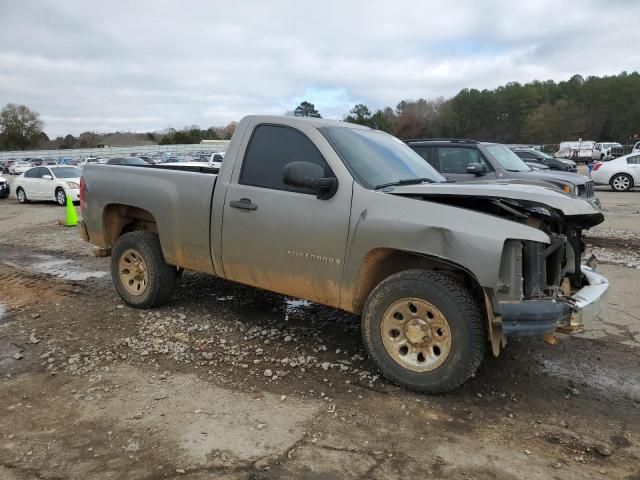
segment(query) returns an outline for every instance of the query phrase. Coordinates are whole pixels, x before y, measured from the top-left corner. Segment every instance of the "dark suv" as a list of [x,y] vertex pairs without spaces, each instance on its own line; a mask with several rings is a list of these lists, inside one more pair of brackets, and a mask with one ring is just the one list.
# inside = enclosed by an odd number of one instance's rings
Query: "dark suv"
[[584,198],[599,208],[601,203],[594,194],[593,181],[587,177],[576,173],[547,170],[534,170],[529,166],[509,148],[501,144],[460,139],[423,139],[419,140],[406,140],[407,144],[447,179],[455,181],[486,181],[507,180],[542,185],[558,189]]
[[528,164],[532,163],[544,165],[550,168],[551,170],[564,171],[576,173],[577,171],[577,166],[574,161],[566,159],[559,159],[538,150],[526,148],[512,148],[513,152],[525,162]]

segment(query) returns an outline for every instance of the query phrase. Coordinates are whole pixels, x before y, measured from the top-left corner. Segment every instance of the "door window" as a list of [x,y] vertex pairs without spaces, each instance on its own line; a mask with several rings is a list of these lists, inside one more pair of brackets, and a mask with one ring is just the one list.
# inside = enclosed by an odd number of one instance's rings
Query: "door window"
[[288,163],[296,161],[304,161],[313,163],[322,167],[325,177],[333,177],[334,175],[323,156],[307,136],[294,128],[270,125],[260,125],[254,131],[246,152],[239,182],[241,184],[271,189],[297,192],[302,193],[317,194],[310,190],[290,186],[283,183],[283,170]]
[[40,178],[41,176],[42,175],[38,175],[38,170],[39,172],[40,168],[32,168],[24,173],[24,177],[27,178]]
[[483,170],[486,172],[491,171],[491,167],[478,150],[468,148],[452,147],[440,147],[438,150],[438,155],[441,168],[441,173],[446,174],[468,174],[467,169],[467,165],[477,163],[483,165]]
[[413,150],[421,156],[425,160],[434,168],[438,171],[440,171],[440,167],[436,153],[436,149],[434,147],[418,146],[413,146]]

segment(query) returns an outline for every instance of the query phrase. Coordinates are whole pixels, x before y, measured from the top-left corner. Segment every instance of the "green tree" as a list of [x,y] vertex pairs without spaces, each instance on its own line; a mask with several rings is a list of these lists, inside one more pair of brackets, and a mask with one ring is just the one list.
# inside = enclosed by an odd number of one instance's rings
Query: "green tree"
[[367,106],[363,104],[356,104],[350,111],[349,115],[344,118],[346,122],[358,124],[363,125],[368,125],[371,121],[372,116],[371,112]]
[[15,149],[24,150],[29,147],[33,146],[37,146],[41,138],[41,134],[44,124],[40,119],[38,113],[23,105],[17,105],[9,103],[0,112],[0,145],[5,149],[10,150]]
[[319,112],[315,108],[314,104],[306,101],[302,101],[299,106],[295,108],[294,112],[294,116],[303,117],[307,117],[322,118]]

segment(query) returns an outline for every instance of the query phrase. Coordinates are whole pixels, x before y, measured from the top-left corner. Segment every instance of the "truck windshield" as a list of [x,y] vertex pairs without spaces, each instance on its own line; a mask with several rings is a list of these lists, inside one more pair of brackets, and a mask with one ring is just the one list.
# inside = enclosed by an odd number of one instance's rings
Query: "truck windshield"
[[320,131],[331,144],[343,161],[357,182],[365,188],[372,189],[380,185],[401,182],[405,183],[412,179],[436,182],[446,182],[444,178],[421,157],[401,141],[390,135],[380,131],[341,127],[320,127]]
[[503,145],[495,144],[493,145],[485,145],[486,149],[493,157],[505,170],[513,172],[526,172],[532,170],[526,163],[511,150]]

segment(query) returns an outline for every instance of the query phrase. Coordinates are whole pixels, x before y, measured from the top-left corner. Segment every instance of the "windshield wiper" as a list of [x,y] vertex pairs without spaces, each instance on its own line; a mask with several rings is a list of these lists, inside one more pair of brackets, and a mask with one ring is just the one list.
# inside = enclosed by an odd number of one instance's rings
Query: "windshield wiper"
[[423,178],[419,178],[403,179],[393,182],[377,185],[374,189],[376,190],[387,187],[392,186],[408,185],[425,183],[435,183],[434,179],[424,177]]

